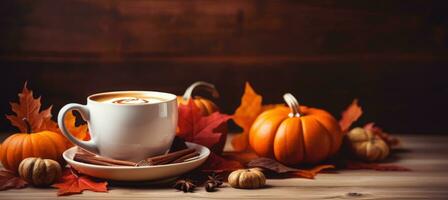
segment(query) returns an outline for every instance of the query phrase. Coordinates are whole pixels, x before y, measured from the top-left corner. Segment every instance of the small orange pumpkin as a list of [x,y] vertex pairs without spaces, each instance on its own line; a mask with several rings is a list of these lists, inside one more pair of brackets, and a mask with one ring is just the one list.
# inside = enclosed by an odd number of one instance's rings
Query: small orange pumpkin
[[260,156],[275,158],[277,160],[287,165],[295,165],[303,163],[314,164],[320,162],[333,155],[338,151],[341,145],[343,137],[341,129],[338,123],[333,116],[324,110],[302,106],[299,106],[298,102],[293,95],[288,93],[284,95],[284,99],[288,106],[279,106],[261,113],[256,119],[251,127],[249,134],[249,142],[254,151]]
[[192,93],[196,88],[200,87],[211,92],[211,93],[214,98],[218,98],[219,94],[214,85],[206,82],[201,81],[197,81],[188,87],[185,92],[183,96],[178,96],[177,99],[179,106],[180,104],[187,105],[189,100],[192,98],[195,104],[201,111],[204,116],[208,116],[214,112],[219,111],[219,108],[210,100],[199,96],[195,96],[194,98],[191,97]]
[[9,170],[17,172],[19,166],[22,160],[29,157],[39,157],[45,159],[50,159],[62,162],[62,154],[67,147],[65,138],[60,134],[50,131],[43,131],[35,133],[31,133],[31,129],[29,124],[25,118],[28,128],[28,133],[17,133],[10,136],[4,141],[0,148],[0,159],[4,167]]

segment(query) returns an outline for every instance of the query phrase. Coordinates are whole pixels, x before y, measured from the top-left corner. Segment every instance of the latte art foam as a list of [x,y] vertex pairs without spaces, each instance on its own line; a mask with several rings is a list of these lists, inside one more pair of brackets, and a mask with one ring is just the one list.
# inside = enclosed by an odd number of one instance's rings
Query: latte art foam
[[116,94],[100,95],[92,98],[92,100],[99,102],[111,104],[128,105],[132,105],[151,104],[163,102],[168,100],[165,99],[157,96],[154,96],[144,95],[136,92],[134,95],[134,93],[128,94]]
[[119,104],[142,104],[149,103],[149,101],[144,99],[132,97],[128,97],[130,98],[125,98],[119,99],[112,101],[112,103]]

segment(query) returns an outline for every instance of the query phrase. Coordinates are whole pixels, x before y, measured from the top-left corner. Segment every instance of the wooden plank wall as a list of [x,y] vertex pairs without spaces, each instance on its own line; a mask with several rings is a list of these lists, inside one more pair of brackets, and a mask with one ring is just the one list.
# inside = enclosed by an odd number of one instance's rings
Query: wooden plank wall
[[[179,94],[194,80],[204,80],[215,83],[221,91],[222,97],[217,101],[225,112],[230,113],[237,107],[244,82],[249,80],[259,93],[263,94],[266,102],[280,102],[283,92],[293,92],[304,104],[326,108],[338,117],[341,110],[355,97],[359,97],[365,109],[365,115],[360,123],[374,121],[391,132],[412,133],[445,133],[448,129],[445,125],[448,95],[446,76],[448,37],[447,3],[443,1],[362,1],[341,1],[231,0],[208,1],[196,0],[189,1],[181,0],[134,0],[130,1],[98,0],[33,1],[29,0],[0,1],[0,64],[2,77],[0,81],[0,113],[9,113],[8,101],[16,99],[16,94],[26,79],[47,104],[55,104],[55,113],[61,106],[69,102],[84,102],[87,95],[100,91],[134,89],[170,91]],[[13,130],[3,118],[0,122],[0,130],[7,131]]]

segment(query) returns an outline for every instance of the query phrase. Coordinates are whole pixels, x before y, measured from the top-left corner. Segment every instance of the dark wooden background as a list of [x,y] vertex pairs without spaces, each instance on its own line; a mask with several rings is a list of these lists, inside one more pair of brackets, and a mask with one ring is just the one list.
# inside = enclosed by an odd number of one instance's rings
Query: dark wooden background
[[[132,0],[128,1],[106,0],[74,0],[52,1],[15,0],[0,2],[0,114],[10,113],[8,102],[17,100],[16,95],[26,80],[36,93],[43,96],[44,105],[54,104],[54,116],[62,105],[71,102],[85,103],[85,97],[96,92],[115,90],[160,90],[181,94],[188,85],[197,80],[205,80],[217,84],[222,96],[217,102],[225,113],[232,113],[239,103],[245,81],[250,81],[256,90],[263,95],[268,103],[280,102],[283,93],[292,92],[303,104],[329,109],[338,119],[341,111],[355,96],[359,98],[366,113],[358,124],[374,121],[387,130],[399,133],[444,133],[448,131],[447,120],[448,84],[447,80],[448,48],[448,21],[446,1],[391,0],[359,1],[351,0],[341,1],[229,0],[208,1],[192,0]],[[14,131],[5,118],[0,118],[0,131]]]

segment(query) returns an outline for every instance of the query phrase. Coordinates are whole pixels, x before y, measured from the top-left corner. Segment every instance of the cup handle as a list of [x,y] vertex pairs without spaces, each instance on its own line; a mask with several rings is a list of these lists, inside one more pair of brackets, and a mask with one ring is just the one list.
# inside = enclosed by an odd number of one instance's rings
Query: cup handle
[[73,143],[78,146],[93,153],[98,154],[99,154],[98,149],[96,144],[92,139],[88,141],[84,141],[80,140],[73,136],[64,124],[66,113],[73,110],[77,110],[81,115],[83,119],[89,123],[90,117],[89,110],[87,106],[79,104],[73,103],[71,103],[66,105],[59,111],[58,118],[58,124],[64,136]]

